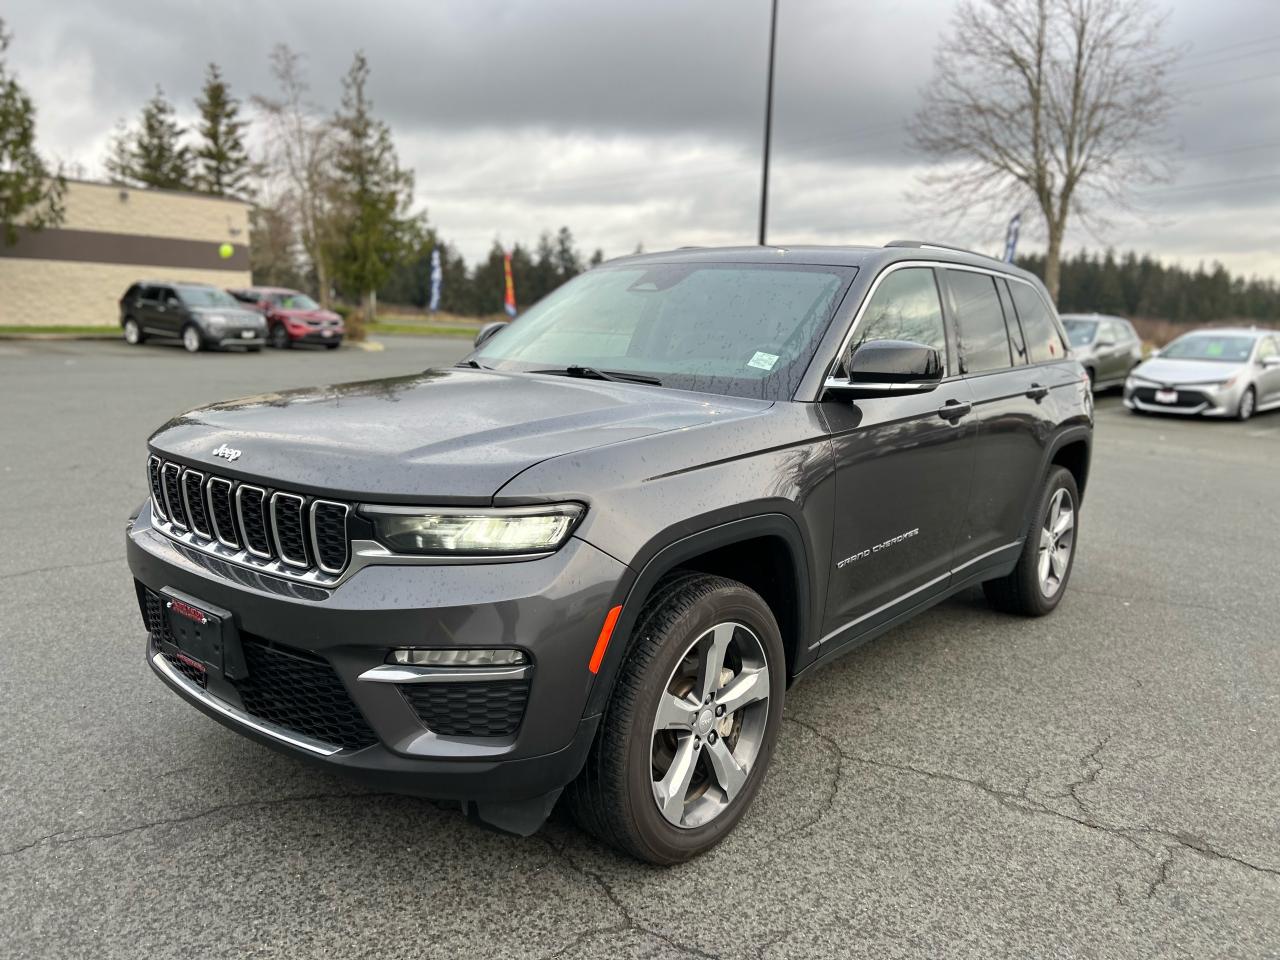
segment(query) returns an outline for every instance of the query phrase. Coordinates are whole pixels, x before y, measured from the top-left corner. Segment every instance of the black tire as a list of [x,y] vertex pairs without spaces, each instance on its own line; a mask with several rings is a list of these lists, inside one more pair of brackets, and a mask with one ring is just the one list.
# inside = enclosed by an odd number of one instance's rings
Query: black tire
[[259,343],[259,345],[253,345],[246,348],[248,353],[259,353],[262,351],[262,347]]
[[181,342],[185,350],[189,353],[197,353],[207,348],[203,336],[198,327],[190,323],[183,327],[181,338]]
[[141,345],[146,341],[147,337],[140,324],[131,316],[125,318],[122,324],[122,333],[126,342],[131,345]]
[[1240,404],[1235,415],[1235,419],[1242,422],[1249,420],[1256,411],[1256,390],[1251,384],[1242,394]]
[[[1073,475],[1064,467],[1052,466],[1049,471],[1028,524],[1023,550],[1013,571],[1005,577],[984,582],[983,589],[989,603],[998,610],[1025,616],[1043,616],[1055,609],[1066,591],[1078,544],[1079,492]],[[1047,595],[1039,573],[1041,530],[1054,497],[1058,490],[1065,490],[1074,514],[1073,536],[1065,569],[1055,590]]]
[[340,343],[327,343],[325,345],[326,349],[332,350],[337,349],[340,345]]
[[270,330],[270,340],[273,347],[280,349],[290,349],[293,345],[292,341],[287,332],[282,324],[278,324]]
[[[734,828],[760,788],[780,729],[785,688],[785,655],[778,626],[769,607],[758,594],[739,582],[715,576],[689,573],[662,582],[645,602],[584,769],[566,791],[567,802],[578,824],[598,839],[642,861],[664,865],[686,861],[712,848]],[[768,666],[769,694],[763,736],[745,783],[720,814],[698,827],[676,826],[663,817],[653,796],[653,726],[659,701],[672,674],[692,642],[715,625],[731,621],[747,626],[762,643]]]

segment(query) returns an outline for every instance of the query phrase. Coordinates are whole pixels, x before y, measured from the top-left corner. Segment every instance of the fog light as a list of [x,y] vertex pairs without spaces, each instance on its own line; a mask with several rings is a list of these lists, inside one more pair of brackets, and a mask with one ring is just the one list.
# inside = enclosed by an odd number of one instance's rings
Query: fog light
[[392,651],[387,662],[404,665],[454,667],[505,666],[523,665],[529,661],[521,650],[507,648],[477,648],[473,649],[397,649]]

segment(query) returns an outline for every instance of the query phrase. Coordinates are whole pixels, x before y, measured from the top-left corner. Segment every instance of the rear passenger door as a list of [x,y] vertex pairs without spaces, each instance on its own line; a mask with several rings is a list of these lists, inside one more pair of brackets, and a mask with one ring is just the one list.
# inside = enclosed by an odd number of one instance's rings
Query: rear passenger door
[[1048,393],[1037,366],[1030,362],[1032,346],[1019,325],[1005,279],[989,273],[949,266],[944,271],[948,308],[956,328],[962,374],[970,388],[976,425],[973,482],[956,554],[957,577],[966,577],[1016,554],[1016,544],[1022,537],[1029,491],[1038,481],[1050,425],[1042,405]]
[[156,302],[154,313],[157,332],[164,336],[178,337],[182,323],[182,309],[175,290],[171,287],[160,286],[155,288],[156,296]]

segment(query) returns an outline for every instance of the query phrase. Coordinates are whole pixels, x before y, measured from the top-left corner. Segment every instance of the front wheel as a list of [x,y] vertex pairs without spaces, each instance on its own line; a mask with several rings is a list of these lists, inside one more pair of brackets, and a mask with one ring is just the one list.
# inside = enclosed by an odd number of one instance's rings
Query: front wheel
[[990,605],[1004,611],[1029,616],[1042,616],[1055,609],[1065,591],[1074,560],[1079,504],[1079,492],[1073,475],[1063,467],[1053,466],[1046,479],[1018,563],[1008,576],[982,584]]
[[278,324],[272,328],[270,336],[272,346],[279,349],[287,349],[292,346],[292,342],[286,330],[282,324]]
[[196,326],[189,324],[182,330],[182,344],[185,350],[190,353],[198,353],[203,347],[203,341],[200,332]]
[[642,608],[634,641],[620,672],[587,763],[567,795],[576,820],[588,832],[638,859],[662,865],[681,862],[705,852],[726,836],[743,816],[763,781],[781,723],[785,680],[785,656],[776,619],[761,597],[742,583],[710,575],[688,574],[659,587]]
[[1242,395],[1235,419],[1243,422],[1249,420],[1256,410],[1256,394],[1253,386],[1248,386]]

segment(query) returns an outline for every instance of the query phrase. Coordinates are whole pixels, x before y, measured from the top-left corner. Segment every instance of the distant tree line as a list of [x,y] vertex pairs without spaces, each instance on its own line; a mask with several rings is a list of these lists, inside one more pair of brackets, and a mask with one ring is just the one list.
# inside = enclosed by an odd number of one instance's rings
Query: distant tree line
[[[1101,312],[1133,317],[1158,318],[1178,323],[1202,323],[1226,320],[1245,320],[1263,323],[1280,323],[1280,285],[1274,280],[1233,276],[1218,262],[1208,269],[1202,264],[1193,270],[1178,266],[1166,266],[1149,256],[1128,252],[1118,256],[1110,249],[1104,254],[1079,252],[1062,260],[1058,304],[1059,312]],[[1046,258],[1041,253],[1016,258],[1019,265],[1043,278]]]

